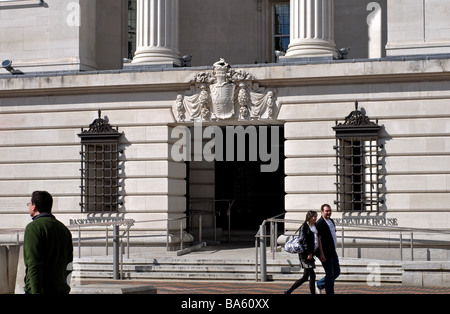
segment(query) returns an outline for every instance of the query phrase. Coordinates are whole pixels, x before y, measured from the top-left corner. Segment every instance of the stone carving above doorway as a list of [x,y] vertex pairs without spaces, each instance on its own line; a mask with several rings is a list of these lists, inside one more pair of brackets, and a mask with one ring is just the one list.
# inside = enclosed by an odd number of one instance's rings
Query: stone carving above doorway
[[211,122],[230,119],[239,120],[271,120],[275,119],[277,111],[277,93],[276,89],[272,89],[260,87],[254,76],[242,70],[233,70],[229,64],[222,58],[213,65],[213,71],[203,72],[197,73],[191,82],[192,85],[189,93],[182,95],[178,95],[174,107],[176,118],[178,122]]

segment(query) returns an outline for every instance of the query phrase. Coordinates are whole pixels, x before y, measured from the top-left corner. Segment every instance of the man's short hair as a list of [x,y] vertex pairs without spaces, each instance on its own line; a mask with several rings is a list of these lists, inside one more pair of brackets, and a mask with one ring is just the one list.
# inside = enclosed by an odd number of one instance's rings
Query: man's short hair
[[53,199],[49,192],[43,191],[34,191],[32,194],[31,201],[32,205],[36,205],[36,209],[41,213],[46,212],[51,213],[53,203]]
[[323,212],[326,206],[327,207],[331,209],[331,206],[328,204],[323,204],[321,207],[321,212]]

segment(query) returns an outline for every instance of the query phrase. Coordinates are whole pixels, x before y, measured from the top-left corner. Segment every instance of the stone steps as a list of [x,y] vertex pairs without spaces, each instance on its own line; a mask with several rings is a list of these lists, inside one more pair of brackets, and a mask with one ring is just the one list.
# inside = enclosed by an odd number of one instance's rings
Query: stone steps
[[[169,256],[165,253],[160,256],[124,258],[121,268],[123,278],[132,279],[151,279],[155,280],[178,279],[207,280],[241,280],[256,281],[255,266],[255,259],[247,258],[202,258]],[[369,279],[374,279],[374,275],[379,275],[380,283],[401,284],[403,270],[400,262],[360,259],[341,259],[341,275],[337,280],[343,282],[365,282]],[[112,257],[85,257],[80,259],[74,259],[74,267],[73,278],[80,279],[113,279]],[[275,259],[267,258],[267,268],[268,280],[281,281],[290,281],[297,280],[302,274],[297,257],[287,254],[281,254]],[[319,262],[317,262],[316,274],[319,278],[325,274]]]

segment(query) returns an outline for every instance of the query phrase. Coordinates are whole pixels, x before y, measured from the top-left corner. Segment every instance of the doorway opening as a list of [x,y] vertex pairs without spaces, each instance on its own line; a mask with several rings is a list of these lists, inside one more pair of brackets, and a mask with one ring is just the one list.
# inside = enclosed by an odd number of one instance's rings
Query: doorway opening
[[[285,211],[284,126],[257,126],[251,125],[244,128],[238,126],[236,132],[231,132],[229,127],[220,127],[222,140],[217,142],[222,146],[214,148],[216,154],[219,150],[221,158],[216,158],[212,161],[192,161],[187,163],[188,173],[187,177],[188,183],[187,194],[189,225],[189,231],[197,240],[200,236],[200,223],[202,231],[202,241],[211,241],[229,244],[245,244],[254,243],[254,236],[263,220],[280,214]],[[209,138],[203,141],[202,147],[207,147]],[[201,223],[199,218],[202,214]]]

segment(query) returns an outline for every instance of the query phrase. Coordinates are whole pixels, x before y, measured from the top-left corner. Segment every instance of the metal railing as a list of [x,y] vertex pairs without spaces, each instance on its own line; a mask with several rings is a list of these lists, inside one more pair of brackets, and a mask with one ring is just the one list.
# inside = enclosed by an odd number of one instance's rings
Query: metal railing
[[182,217],[171,219],[159,219],[149,220],[139,221],[135,221],[135,224],[146,223],[155,223],[166,222],[166,233],[164,234],[159,235],[155,234],[151,236],[160,236],[162,235],[166,237],[166,250],[169,251],[170,237],[171,234],[170,231],[171,230],[170,225],[171,222],[179,222],[180,242],[180,250],[182,250],[184,245],[183,239],[184,229],[185,224],[184,223],[186,220],[186,216],[182,216]]
[[[106,254],[108,257],[108,243],[109,238],[108,227],[111,226],[113,227],[113,279],[117,280],[122,278],[123,268],[123,237],[127,236],[127,253],[129,258],[129,231],[132,225],[133,226],[135,221],[131,219],[126,220],[119,220],[110,222],[100,223],[94,223],[83,225],[71,225],[67,226],[69,230],[72,229],[78,229],[78,237],[77,241],[78,249],[78,257],[81,258],[81,227],[94,227],[105,226],[106,228],[105,244],[106,250]],[[122,224],[127,228],[121,236],[119,232],[119,228]],[[121,254],[119,253],[119,249],[121,250]],[[118,271],[120,266],[120,272]]]
[[[29,0],[0,0],[0,3],[12,2],[16,2],[31,1]],[[33,2],[38,2],[38,6],[39,5],[43,6],[45,3],[45,1],[43,0],[36,0]]]
[[194,209],[190,209],[190,220],[189,218],[190,225],[190,229],[194,229],[192,227],[192,223],[194,216],[198,216],[198,242],[201,243],[203,242],[203,216],[211,216],[212,224],[212,228],[214,236],[214,242],[217,242],[217,215],[220,215],[220,212],[216,211],[198,210]]
[[[82,238],[81,236],[82,228],[91,227],[106,227],[105,243],[106,251],[106,255],[108,255],[109,239],[109,232],[108,227],[113,226],[113,279],[120,279],[121,276],[119,272],[119,248],[122,248],[122,257],[123,255],[123,243],[122,239],[127,235],[127,239],[128,257],[129,255],[129,233],[130,227],[134,224],[134,220],[129,219],[127,220],[120,220],[107,222],[97,223],[92,223],[75,225],[71,225],[65,226],[70,230],[74,231],[78,231],[78,238],[72,238],[73,243],[77,245],[78,251],[78,257],[81,258],[81,244]],[[15,229],[8,229],[0,230],[0,234],[15,234],[16,236],[15,244],[20,245],[20,234],[25,232],[25,229],[21,228]],[[119,233],[119,227],[122,225],[126,226],[126,229],[121,237]],[[97,239],[91,237],[90,240]]]
[[[228,226],[228,243],[231,244],[231,209],[235,203],[235,199],[221,199],[219,200],[198,200],[190,201],[190,214],[191,218],[190,221],[190,227],[192,227],[193,216],[197,214],[199,221],[198,220],[199,228],[199,242],[202,242],[202,230],[203,230],[202,226],[203,216],[211,215],[212,219],[212,227],[214,234],[214,241],[217,242],[217,218],[221,213],[215,209],[217,203],[227,202],[228,206],[226,212],[227,217],[228,221],[227,228]],[[206,210],[194,209],[192,207],[193,204],[208,204],[211,206],[210,210]]]
[[[278,223],[284,223],[288,222],[293,223],[302,223],[303,221],[299,220],[283,219],[277,218],[286,214],[284,213],[272,217],[264,220],[260,226],[258,231],[255,236],[255,273],[256,281],[258,281],[258,260],[260,265],[261,273],[260,277],[262,282],[267,281],[267,257],[266,253],[267,249],[266,242],[269,238],[270,251],[272,254],[272,259],[275,259],[276,249],[277,245]],[[268,236],[266,233],[266,225],[268,222],[270,227],[269,230],[270,230]],[[260,258],[258,258],[258,246],[260,253]]]
[[[129,230],[133,225],[135,221],[131,219],[125,220],[120,220],[108,222],[96,223],[81,224],[73,225],[69,225],[66,227],[70,230],[74,230],[78,231],[78,237],[76,240],[78,251],[78,257],[81,258],[81,247],[82,235],[81,237],[82,228],[91,227],[105,227],[106,232],[105,235],[105,244],[106,254],[108,257],[109,239],[109,231],[108,227],[113,227],[113,244],[119,238],[121,243],[122,241],[121,239],[127,235],[127,243],[128,255],[129,253]],[[119,229],[115,229],[122,225],[126,226],[126,229],[121,237],[119,234]],[[94,238],[90,238],[91,241]]]
[[[169,251],[170,237],[171,235],[169,223],[180,221],[180,238],[179,240],[180,250],[183,250],[184,243],[183,239],[184,229],[184,223],[186,220],[186,216],[182,217],[173,219],[162,219],[139,221],[131,219],[118,220],[105,222],[68,225],[67,228],[73,232],[77,232],[78,236],[72,239],[75,248],[78,252],[78,258],[81,258],[81,250],[83,242],[98,240],[105,243],[105,255],[109,256],[110,238],[110,227],[112,227],[113,235],[112,234],[113,248],[113,279],[123,279],[123,257],[125,253],[124,244],[124,238],[126,240],[127,259],[130,255],[130,231],[131,227],[141,223],[156,223],[167,222],[166,230],[165,234],[158,235],[154,234],[152,236],[166,236],[166,250]],[[20,235],[25,233],[25,228],[17,228],[13,229],[6,229],[0,230],[0,235],[11,235],[10,240],[1,241],[6,244],[9,243],[21,244]],[[96,235],[92,236],[92,232],[101,232],[100,230],[91,229],[98,227],[105,227],[105,236]],[[91,232],[90,237],[83,238],[82,232]],[[120,235],[120,226],[124,226],[125,230]],[[85,229],[90,228],[89,231]]]
[[[351,225],[341,224],[336,225],[337,236],[340,241],[340,255],[345,258],[346,237],[351,238],[351,243],[356,239],[365,240],[372,243],[381,243],[388,240],[388,247],[393,248],[398,247],[399,251],[400,261],[404,260],[403,252],[405,247],[409,247],[411,261],[414,261],[414,248],[431,248],[431,242],[437,243],[444,242],[443,248],[450,249],[450,229],[437,229],[414,228],[391,226],[381,226]],[[297,223],[299,227],[305,221],[301,220],[294,220],[278,218],[286,213],[281,214],[264,220],[255,236],[255,246],[256,256],[255,265],[256,281],[258,281],[258,260],[260,269],[260,281],[267,281],[267,258],[266,254],[267,250],[266,243],[269,238],[270,248],[272,255],[272,259],[276,259],[278,232],[277,224],[282,223]],[[428,240],[418,239],[415,234],[430,234],[449,235],[449,240]],[[389,238],[377,237],[375,232],[389,232]],[[348,245],[348,247],[362,247],[366,244],[364,243],[353,245]],[[347,235],[352,232],[357,233],[365,232],[364,235]],[[409,234],[409,241],[404,239],[405,234]],[[266,234],[267,228],[266,224],[269,224],[269,234]],[[287,237],[294,234],[293,233],[283,233]],[[398,234],[398,238],[391,237],[392,234]],[[260,255],[258,259],[258,251],[260,251]],[[369,235],[366,231],[370,231]]]
[[[411,261],[414,261],[414,248],[428,248],[432,247],[431,243],[445,242],[447,248],[450,249],[450,237],[447,241],[435,240],[427,240],[416,238],[414,234],[429,234],[450,235],[450,229],[437,229],[415,228],[392,226],[381,226],[359,225],[350,225],[342,224],[335,227],[340,228],[341,252],[341,256],[345,258],[346,239],[346,234],[353,231],[354,233],[371,231],[369,237],[366,232],[363,236],[356,236],[352,235],[348,237],[350,238],[362,240],[382,242],[383,241],[388,242],[391,248],[398,246],[400,261],[404,260],[403,254],[404,248],[409,246],[410,250],[410,257]],[[376,237],[377,232],[383,233],[387,232],[395,237],[384,238]],[[404,239],[404,234],[409,235],[409,241]],[[394,236],[398,234],[398,238]]]

